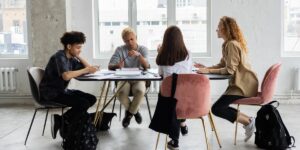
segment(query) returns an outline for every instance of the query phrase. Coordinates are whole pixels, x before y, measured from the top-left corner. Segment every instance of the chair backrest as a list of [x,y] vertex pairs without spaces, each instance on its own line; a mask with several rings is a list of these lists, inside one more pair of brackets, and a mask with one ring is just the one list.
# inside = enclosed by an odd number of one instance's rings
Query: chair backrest
[[281,65],[281,63],[277,63],[273,65],[267,70],[267,71],[262,82],[261,87],[261,95],[260,95],[263,101],[263,104],[267,103],[271,101],[272,101],[273,95],[275,91],[277,80]]
[[42,68],[36,67],[30,67],[27,71],[29,79],[30,86],[32,95],[35,101],[35,104],[38,105],[42,105],[40,101],[39,85],[44,75],[44,70]]
[[[175,94],[175,98],[177,99],[177,103],[176,108],[177,118],[198,118],[205,115],[209,112],[211,106],[210,105],[211,98],[210,97],[210,84],[209,80],[205,75],[197,74],[178,74],[176,91]],[[172,76],[170,76],[165,78],[162,82],[161,89],[161,95],[166,96],[170,96],[171,94],[171,88]]]

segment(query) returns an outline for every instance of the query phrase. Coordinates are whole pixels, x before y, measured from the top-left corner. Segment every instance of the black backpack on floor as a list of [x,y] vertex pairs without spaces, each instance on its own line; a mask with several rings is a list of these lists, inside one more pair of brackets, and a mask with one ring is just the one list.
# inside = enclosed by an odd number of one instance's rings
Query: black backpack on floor
[[93,123],[89,114],[88,113],[84,113],[76,123],[70,124],[66,119],[65,121],[63,131],[60,132],[61,136],[63,137],[63,141],[62,146],[64,150],[96,150],[98,142],[98,139],[96,135],[96,129]]
[[[256,127],[255,138],[255,144],[260,148],[268,149],[273,150],[283,150],[288,148],[295,147],[294,145],[295,141],[294,137],[290,135],[282,120],[280,115],[277,109],[276,109],[279,105],[279,101],[273,101],[261,107],[259,111],[257,112],[257,116],[255,122]],[[276,103],[278,103],[276,107],[271,104]]]

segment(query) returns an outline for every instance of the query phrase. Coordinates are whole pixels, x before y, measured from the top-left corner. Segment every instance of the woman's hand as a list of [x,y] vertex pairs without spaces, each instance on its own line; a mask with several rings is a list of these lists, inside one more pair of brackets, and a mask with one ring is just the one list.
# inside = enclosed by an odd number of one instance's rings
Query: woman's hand
[[203,68],[206,67],[202,64],[195,62],[194,63],[194,67],[199,68]]
[[161,49],[161,44],[158,44],[157,48],[157,52],[160,53]]
[[197,71],[197,73],[209,73],[209,69],[204,67],[203,68],[199,68]]

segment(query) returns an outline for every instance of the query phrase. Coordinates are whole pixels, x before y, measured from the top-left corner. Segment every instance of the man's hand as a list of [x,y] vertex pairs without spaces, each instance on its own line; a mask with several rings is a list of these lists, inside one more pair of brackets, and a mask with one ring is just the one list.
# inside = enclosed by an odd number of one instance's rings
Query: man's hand
[[89,74],[90,73],[94,73],[99,70],[99,66],[95,67],[97,66],[90,66],[86,67],[86,68]]
[[137,57],[141,55],[138,51],[134,50],[130,50],[128,53],[128,56],[132,57],[134,57],[132,56]]
[[116,67],[119,68],[123,68],[124,66],[124,61],[126,60],[121,60],[117,65],[116,63]]

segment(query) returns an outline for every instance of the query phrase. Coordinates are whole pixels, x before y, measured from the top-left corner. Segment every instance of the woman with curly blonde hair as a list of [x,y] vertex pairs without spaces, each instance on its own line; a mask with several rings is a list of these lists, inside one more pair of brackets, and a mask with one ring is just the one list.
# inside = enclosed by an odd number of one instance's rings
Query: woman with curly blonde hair
[[245,142],[248,141],[253,134],[255,130],[255,119],[244,114],[229,106],[231,104],[236,100],[243,98],[255,96],[257,95],[258,87],[258,81],[255,73],[250,69],[250,65],[247,61],[247,51],[246,42],[240,29],[235,19],[225,16],[220,19],[217,31],[218,38],[222,38],[224,42],[222,46],[222,57],[219,64],[210,67],[206,67],[195,64],[197,65],[194,66],[199,68],[198,73],[228,74],[232,76],[229,81],[229,85],[226,90],[224,94],[216,101],[212,107],[212,111],[215,115],[225,119],[233,123],[236,121],[244,125],[245,131]]

